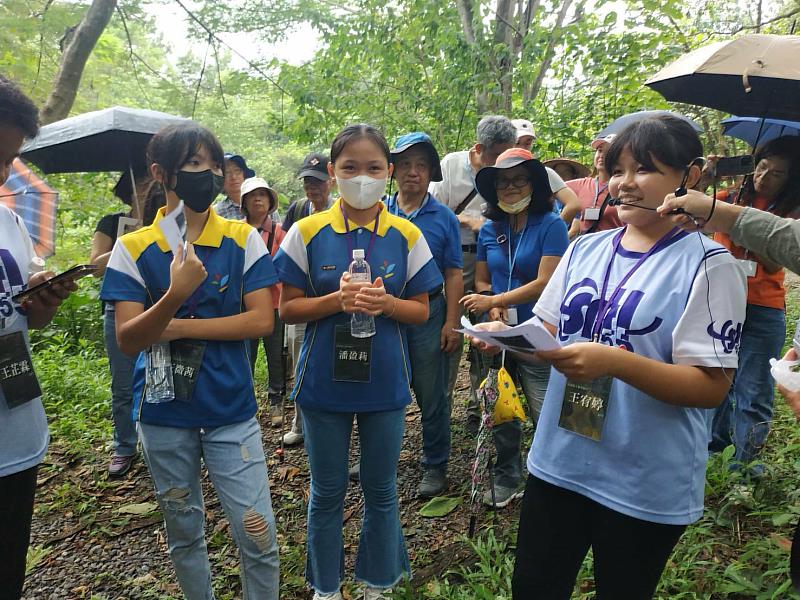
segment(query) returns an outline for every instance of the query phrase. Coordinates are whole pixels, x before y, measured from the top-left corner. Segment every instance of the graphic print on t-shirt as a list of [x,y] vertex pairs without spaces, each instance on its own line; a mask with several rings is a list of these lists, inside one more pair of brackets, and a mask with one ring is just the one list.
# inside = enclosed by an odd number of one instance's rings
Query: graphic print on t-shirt
[[0,249],[0,330],[9,328],[12,323],[20,314],[18,306],[15,308],[11,297],[16,294],[24,290],[25,286],[20,269],[10,252],[6,249]]

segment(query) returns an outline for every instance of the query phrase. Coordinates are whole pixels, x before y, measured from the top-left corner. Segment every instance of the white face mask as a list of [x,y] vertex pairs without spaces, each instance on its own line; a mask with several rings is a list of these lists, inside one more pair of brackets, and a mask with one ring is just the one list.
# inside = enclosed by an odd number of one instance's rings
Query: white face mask
[[348,179],[336,178],[339,190],[345,202],[350,206],[356,209],[361,210],[370,208],[376,204],[382,197],[385,191],[387,182],[387,178],[376,179],[365,175],[361,175]]
[[512,204],[509,204],[502,201],[498,201],[498,207],[504,212],[511,214],[517,214],[519,213],[529,206],[531,199],[531,195],[529,195]]

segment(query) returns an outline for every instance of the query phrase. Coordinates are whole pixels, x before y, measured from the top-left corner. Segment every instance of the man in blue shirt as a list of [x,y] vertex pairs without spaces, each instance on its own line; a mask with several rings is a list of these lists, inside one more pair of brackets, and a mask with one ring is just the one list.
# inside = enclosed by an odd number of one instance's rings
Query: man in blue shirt
[[461,310],[458,302],[463,294],[462,257],[458,220],[452,210],[432,197],[427,188],[431,181],[442,181],[442,174],[438,155],[429,135],[416,132],[400,137],[391,153],[398,190],[386,200],[389,212],[413,222],[422,232],[444,280],[444,286],[437,286],[429,291],[429,318],[426,323],[408,327],[408,341],[414,394],[422,413],[423,447],[422,463],[424,472],[418,491],[420,497],[436,497],[447,489],[446,469],[450,450],[450,411],[447,391],[448,371],[448,355],[459,347],[462,338],[453,329],[458,327]]

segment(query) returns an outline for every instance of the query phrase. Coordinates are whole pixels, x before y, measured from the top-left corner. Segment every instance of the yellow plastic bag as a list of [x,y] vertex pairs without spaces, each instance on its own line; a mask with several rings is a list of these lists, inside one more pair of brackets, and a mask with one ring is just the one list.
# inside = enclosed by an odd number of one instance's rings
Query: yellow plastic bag
[[493,420],[495,425],[507,422],[519,417],[522,422],[526,421],[526,416],[520,401],[519,395],[512,379],[507,370],[503,367],[498,372],[497,380],[498,382],[498,394],[493,413]]

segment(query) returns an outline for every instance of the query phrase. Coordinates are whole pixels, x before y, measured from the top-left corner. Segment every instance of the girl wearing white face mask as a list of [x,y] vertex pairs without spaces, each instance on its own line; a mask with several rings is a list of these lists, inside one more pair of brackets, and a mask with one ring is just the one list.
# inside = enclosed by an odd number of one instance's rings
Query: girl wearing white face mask
[[[274,259],[283,286],[279,313],[286,323],[308,322],[298,364],[293,395],[302,412],[305,440],[311,471],[311,491],[309,500],[307,578],[318,599],[340,599],[344,560],[342,535],[344,499],[348,484],[348,454],[353,418],[357,418],[361,452],[360,479],[365,499],[364,519],[355,567],[355,578],[365,584],[364,599],[377,599],[410,571],[397,505],[396,475],[404,427],[405,406],[411,401],[405,325],[424,323],[428,317],[428,291],[442,284],[442,277],[420,230],[409,221],[390,214],[381,201],[391,169],[389,148],[380,131],[368,125],[351,125],[340,132],[332,143],[329,173],[335,178],[342,196],[331,208],[294,223]],[[374,280],[372,284],[351,283],[347,271],[355,249],[363,249]],[[358,311],[375,317],[376,334],[365,339],[350,336],[350,316]]]
[[[479,233],[475,278],[476,293],[465,296],[461,302],[467,309],[491,320],[515,325],[531,318],[533,306],[548,282],[568,245],[567,230],[563,221],[552,210],[552,195],[545,167],[526,150],[513,147],[499,156],[495,166],[481,169],[476,176],[477,191],[488,201],[485,216],[489,219]],[[498,453],[494,481],[494,499],[490,490],[483,496],[486,504],[504,507],[520,494],[523,475],[521,459],[521,424],[515,420],[493,428]],[[518,381],[524,391],[533,421],[537,421],[544,397],[550,369],[546,366],[517,363],[508,355],[504,365],[513,375],[515,368]]]

